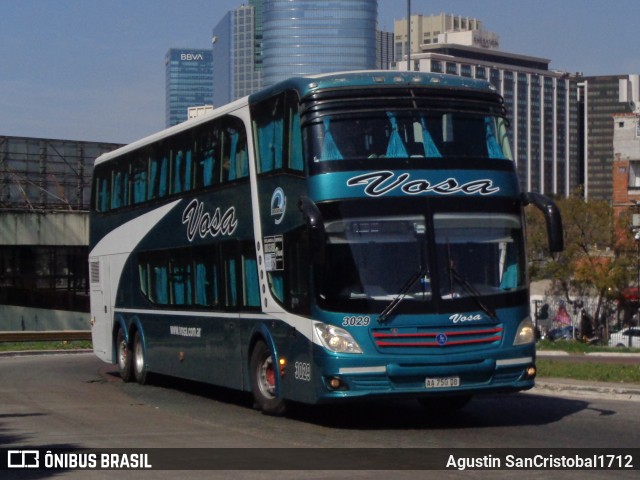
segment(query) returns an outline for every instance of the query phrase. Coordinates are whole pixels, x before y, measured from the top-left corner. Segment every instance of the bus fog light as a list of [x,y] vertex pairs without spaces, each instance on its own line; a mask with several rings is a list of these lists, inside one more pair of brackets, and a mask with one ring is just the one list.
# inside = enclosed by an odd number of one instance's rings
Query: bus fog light
[[535,340],[535,329],[530,317],[528,317],[521,321],[517,329],[514,340],[513,345],[523,345],[533,343]]
[[533,378],[535,377],[537,372],[536,367],[532,365],[527,368],[525,374],[526,372],[526,378]]
[[348,384],[339,377],[336,376],[332,377],[326,377],[326,384],[330,390],[338,391],[342,391],[349,390]]
[[337,353],[362,353],[361,349],[349,332],[339,327],[318,322],[314,324],[315,330],[323,346],[329,351]]

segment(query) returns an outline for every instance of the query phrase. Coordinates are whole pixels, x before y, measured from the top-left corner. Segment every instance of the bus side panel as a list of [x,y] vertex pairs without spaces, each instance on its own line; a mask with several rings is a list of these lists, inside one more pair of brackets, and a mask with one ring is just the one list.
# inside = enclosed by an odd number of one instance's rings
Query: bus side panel
[[112,334],[113,320],[112,304],[110,301],[110,286],[109,265],[106,260],[108,257],[103,256],[101,257],[94,257],[89,260],[91,283],[90,294],[91,316],[91,329],[93,349],[96,355],[102,360],[106,362],[112,362]]
[[213,316],[216,314],[198,315],[173,315],[168,312],[164,314],[138,314],[128,317],[128,324],[135,323],[143,334],[147,355],[147,367],[150,372],[239,389],[243,388],[242,368],[244,360],[241,353],[239,320],[237,316]]
[[[128,254],[116,254],[114,255],[104,255],[97,257],[90,257],[90,269],[94,269],[93,273],[94,279],[99,279],[98,283],[91,282],[91,316],[93,348],[99,358],[106,362],[115,363],[115,357],[113,337],[114,317],[114,308],[116,300],[114,295],[117,291]],[[94,271],[97,267],[98,272]]]
[[316,387],[321,378],[317,376],[319,370],[313,368],[313,358],[312,354],[313,344],[307,337],[291,326],[283,322],[278,322],[278,327],[274,331],[274,337],[279,359],[285,359],[286,363],[284,373],[281,377],[281,393],[284,399],[311,404],[316,403],[317,399]]

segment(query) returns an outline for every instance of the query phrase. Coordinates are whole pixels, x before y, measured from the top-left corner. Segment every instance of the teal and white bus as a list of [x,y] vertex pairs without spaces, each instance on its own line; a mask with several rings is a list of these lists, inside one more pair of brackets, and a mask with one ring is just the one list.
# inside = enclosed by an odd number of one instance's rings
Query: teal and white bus
[[294,78],[97,158],[94,171],[89,260],[93,346],[98,358],[118,365],[122,380],[145,383],[153,372],[253,392],[256,406],[270,415],[283,413],[287,400],[311,404],[378,397],[414,397],[426,405],[462,406],[474,394],[531,389],[536,372],[534,327],[530,317],[524,238],[523,207],[532,202],[546,214],[551,252],[562,250],[562,229],[557,207],[543,195],[520,192],[508,143],[506,114],[501,97],[488,82],[454,76],[405,72],[372,71]]

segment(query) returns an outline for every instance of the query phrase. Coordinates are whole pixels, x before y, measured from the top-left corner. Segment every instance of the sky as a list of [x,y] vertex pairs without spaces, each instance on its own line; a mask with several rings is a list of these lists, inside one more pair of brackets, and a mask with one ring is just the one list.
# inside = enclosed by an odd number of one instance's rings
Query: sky
[[[165,128],[165,72],[164,57],[169,48],[210,48],[212,30],[229,10],[243,4],[240,0],[0,0],[0,136],[19,136],[121,143],[128,143]],[[447,13],[477,18],[483,21],[485,29],[499,34],[501,51],[551,59],[550,68],[589,75],[640,74],[640,57],[637,24],[640,19],[640,0],[411,0],[411,13],[425,15]],[[378,0],[378,23],[380,29],[392,31],[394,19],[406,18],[407,2],[400,0]]]

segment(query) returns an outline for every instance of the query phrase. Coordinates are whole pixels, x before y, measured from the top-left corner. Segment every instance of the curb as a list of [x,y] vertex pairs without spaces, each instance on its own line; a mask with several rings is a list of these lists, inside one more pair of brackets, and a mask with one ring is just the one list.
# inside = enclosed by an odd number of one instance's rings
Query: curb
[[596,352],[574,353],[558,350],[536,350],[536,356],[541,358],[550,357],[575,356],[596,357],[604,357],[627,358],[640,359],[640,353],[612,352]]
[[550,378],[542,379],[536,378],[535,387],[527,392],[540,395],[556,396],[559,394],[575,397],[584,398],[604,398],[612,400],[622,400],[627,401],[640,402],[640,386],[625,384],[618,384],[599,382],[568,381],[565,379],[556,379]]
[[82,354],[93,353],[93,349],[76,349],[62,350],[56,349],[58,350],[26,350],[10,351],[0,352],[0,357],[32,356],[41,355],[50,355],[69,354],[73,355],[78,354]]

